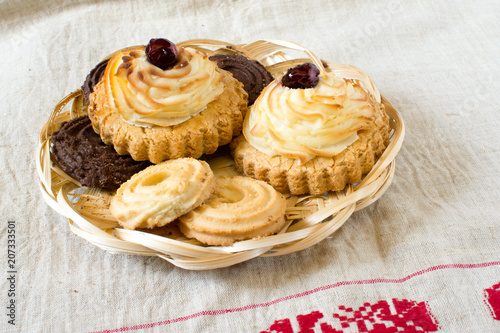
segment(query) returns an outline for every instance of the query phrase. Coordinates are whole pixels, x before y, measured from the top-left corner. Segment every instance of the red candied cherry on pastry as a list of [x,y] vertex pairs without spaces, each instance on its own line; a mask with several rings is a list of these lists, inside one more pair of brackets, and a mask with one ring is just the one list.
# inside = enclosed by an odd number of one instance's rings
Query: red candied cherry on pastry
[[169,69],[176,65],[178,61],[178,50],[174,43],[166,39],[160,38],[155,39],[151,39],[146,47],[146,53],[148,61],[152,64],[164,70]]
[[294,89],[299,89],[314,88],[318,84],[319,80],[318,76],[320,73],[319,69],[312,63],[305,63],[289,69],[281,79],[281,83],[286,87]]

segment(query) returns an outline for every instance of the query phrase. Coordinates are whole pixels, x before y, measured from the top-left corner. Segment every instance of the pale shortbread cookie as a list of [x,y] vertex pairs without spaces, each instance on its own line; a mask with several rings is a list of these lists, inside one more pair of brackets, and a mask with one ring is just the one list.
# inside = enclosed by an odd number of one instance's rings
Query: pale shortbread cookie
[[219,245],[228,246],[237,241],[270,235],[279,231],[284,225],[286,221],[285,217],[286,201],[283,195],[264,182],[240,176],[234,177],[217,177],[217,187],[213,195],[199,207],[185,215],[181,216],[179,226],[181,230],[187,237],[194,238],[208,245]]
[[127,229],[148,228],[161,227],[203,203],[214,191],[216,184],[214,175],[209,166],[206,162],[190,158],[182,158],[164,162],[160,164],[151,166],[136,174],[129,180],[120,186],[112,200],[109,208],[112,214],[118,221],[121,226]]
[[[88,113],[95,131],[100,134],[102,140],[105,144],[112,145],[119,154],[129,154],[137,161],[148,160],[156,164],[165,160],[186,157],[198,158],[203,154],[213,153],[220,146],[228,143],[241,132],[248,96],[241,83],[228,72],[220,69],[212,62],[197,53],[186,53],[186,60],[179,63],[179,68],[175,67],[171,70],[163,71],[144,60],[144,51],[139,49],[126,52],[113,57],[108,65],[103,79],[94,87],[94,91],[89,97]],[[207,79],[210,86],[206,90],[213,90],[218,93],[208,99],[215,98],[204,106],[197,102],[206,99],[205,91],[197,85]],[[197,77],[196,71],[213,66],[212,72],[204,72]],[[193,69],[185,77],[180,77],[187,68]],[[210,82],[210,75],[217,76],[215,82]],[[174,90],[178,95],[167,95]],[[186,104],[194,109],[186,109]],[[189,78],[186,84],[181,83]],[[169,77],[169,71],[174,73]]]
[[261,152],[250,145],[242,134],[231,142],[231,149],[237,170],[247,176],[264,181],[270,184],[281,193],[290,193],[294,195],[309,194],[317,195],[329,191],[338,191],[344,189],[347,184],[355,183],[361,180],[362,176],[370,171],[389,143],[390,126],[388,117],[384,110],[385,106],[381,105],[380,112],[375,113],[373,121],[369,123],[369,128],[357,133],[360,138],[335,157],[316,157],[303,164],[299,164],[293,159],[282,156],[271,157]]

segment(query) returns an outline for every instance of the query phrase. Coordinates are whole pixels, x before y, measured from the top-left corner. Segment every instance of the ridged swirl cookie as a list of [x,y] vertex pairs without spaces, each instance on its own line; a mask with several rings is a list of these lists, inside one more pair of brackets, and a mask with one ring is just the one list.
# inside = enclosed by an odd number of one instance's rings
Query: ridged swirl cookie
[[243,83],[245,91],[248,93],[248,105],[252,105],[255,101],[264,87],[268,85],[274,78],[261,63],[255,60],[251,60],[242,55],[228,54],[230,55],[222,54],[216,54],[209,57],[209,59],[217,61],[217,65],[221,68],[232,73],[233,76],[239,81]]
[[194,238],[205,244],[229,246],[237,241],[270,235],[279,231],[286,222],[285,216],[286,200],[283,195],[276,191],[269,185],[264,182],[245,177],[238,176],[234,177],[217,177],[217,187],[213,195],[199,207],[185,215],[181,216],[179,226],[181,230],[187,237]]
[[156,164],[166,160],[184,157],[198,158],[203,154],[211,154],[220,146],[229,143],[233,137],[241,133],[244,116],[246,112],[248,94],[243,90],[243,85],[228,72],[220,69],[204,53],[186,48],[179,48],[179,63],[172,68],[164,71],[148,62],[143,47],[138,49],[119,51],[110,59],[103,77],[90,96],[88,111],[95,131],[99,133],[104,143],[112,145],[119,154],[129,154],[136,160],[148,160]]
[[160,227],[167,224],[198,206],[210,196],[214,190],[216,185],[215,178],[209,166],[206,162],[190,158],[173,159],[160,164],[151,166],[136,174],[128,181],[120,186],[112,200],[109,208],[112,214],[118,221],[120,225],[127,229],[148,228]]
[[121,184],[125,182],[134,174],[142,170],[151,165],[148,161],[143,161],[139,162],[134,160],[128,155],[120,155],[110,146],[105,145],[97,134],[93,131],[90,119],[86,116],[81,116],[62,123],[60,129],[52,134],[51,139],[51,152],[61,169],[69,175],[78,180],[82,186],[103,188],[109,190],[116,190]]
[[95,85],[99,82],[104,74],[109,59],[105,59],[95,66],[90,72],[87,76],[81,88],[85,99],[88,105],[89,101],[89,96],[94,90]]

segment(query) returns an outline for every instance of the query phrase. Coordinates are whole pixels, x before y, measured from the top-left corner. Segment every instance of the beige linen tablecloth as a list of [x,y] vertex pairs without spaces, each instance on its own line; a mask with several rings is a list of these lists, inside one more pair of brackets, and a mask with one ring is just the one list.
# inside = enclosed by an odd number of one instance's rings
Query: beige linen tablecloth
[[[1,100],[0,144],[1,302],[0,331],[5,332],[451,332],[500,332],[500,215],[499,210],[500,78],[500,1],[335,1],[321,0],[299,1],[201,1],[119,1],[0,0]],[[406,121],[406,137],[398,158],[393,184],[378,202],[353,214],[340,230],[314,247],[285,256],[254,259],[231,267],[208,271],[182,270],[158,258],[110,254],[70,232],[67,219],[50,209],[40,194],[34,156],[41,129],[55,104],[64,96],[80,87],[89,70],[107,54],[126,46],[145,44],[151,37],[166,37],[176,42],[203,37],[241,44],[261,39],[291,40],[308,48],[325,60],[354,65],[364,70]]]

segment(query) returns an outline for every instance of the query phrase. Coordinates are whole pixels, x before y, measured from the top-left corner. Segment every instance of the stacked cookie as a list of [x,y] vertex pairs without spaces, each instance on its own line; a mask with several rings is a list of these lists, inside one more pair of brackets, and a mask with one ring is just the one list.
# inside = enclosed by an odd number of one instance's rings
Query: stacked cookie
[[110,211],[123,227],[129,229],[162,227],[171,222],[178,222],[180,229],[186,236],[210,245],[231,245],[237,241],[270,235],[280,230],[286,222],[285,217],[286,200],[283,195],[264,182],[244,177],[215,177],[207,162],[191,158],[179,158],[149,167],[135,175],[120,187],[111,202]]
[[[343,78],[329,69],[326,63],[307,63],[296,66],[275,78],[258,62],[237,54],[217,53],[210,56],[195,48],[177,46],[166,39],[152,39],[146,47],[129,48],[116,52],[90,72],[82,88],[88,107],[88,115],[64,124],[52,137],[52,153],[63,171],[80,181],[83,186],[95,186],[115,191],[109,210],[123,227],[129,229],[161,227],[175,222],[184,235],[210,245],[230,245],[237,241],[275,234],[285,225],[285,194],[299,195],[341,190],[348,184],[358,182],[364,173],[369,172],[389,142],[389,119],[381,102],[355,80]],[[229,143],[237,170],[244,176],[228,178],[214,176],[207,163],[198,159]],[[85,135],[75,133],[84,120]],[[116,163],[127,168],[110,168]]]

